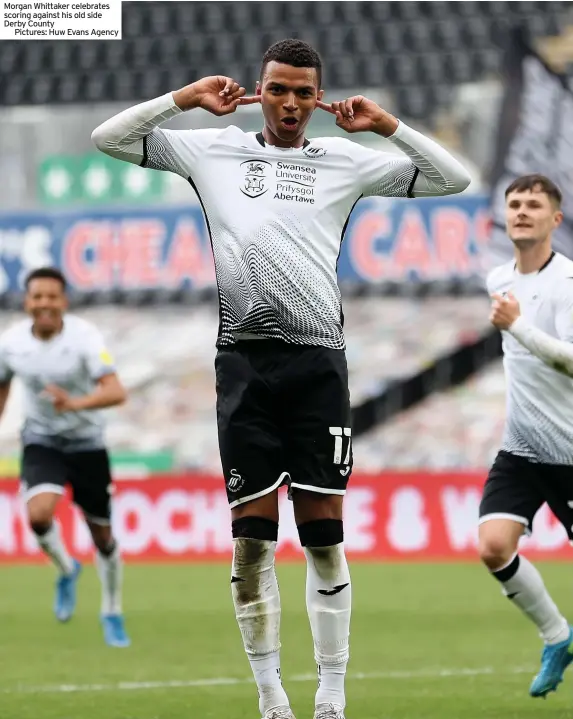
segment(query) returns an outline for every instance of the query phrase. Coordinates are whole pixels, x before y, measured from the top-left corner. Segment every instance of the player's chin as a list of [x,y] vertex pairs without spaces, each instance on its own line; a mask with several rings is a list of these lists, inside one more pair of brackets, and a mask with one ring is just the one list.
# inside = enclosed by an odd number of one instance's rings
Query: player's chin
[[55,331],[59,326],[61,321],[59,317],[55,316],[47,316],[41,313],[33,315],[33,321],[36,328],[42,331]]
[[536,243],[540,241],[539,238],[535,237],[530,234],[517,232],[510,235],[510,238],[514,244],[518,246],[521,245],[525,246],[529,246]]

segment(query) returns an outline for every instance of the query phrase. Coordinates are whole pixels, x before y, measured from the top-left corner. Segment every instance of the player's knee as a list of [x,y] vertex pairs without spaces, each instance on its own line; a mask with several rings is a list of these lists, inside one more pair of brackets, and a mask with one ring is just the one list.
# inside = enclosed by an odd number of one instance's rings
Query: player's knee
[[295,517],[298,527],[316,520],[336,520],[341,521],[343,517],[343,495],[333,495],[303,490],[295,489],[293,493],[293,501]]
[[94,538],[94,545],[99,553],[104,557],[110,557],[115,551],[117,547],[117,543],[113,537],[108,538]]
[[52,517],[45,515],[46,516],[38,515],[39,516],[29,517],[29,525],[32,531],[37,537],[41,537],[45,535],[49,530],[52,525]]
[[53,512],[51,507],[37,503],[31,506],[28,506],[28,521],[32,532],[38,536],[43,536],[51,527],[53,520]]
[[232,527],[234,542],[232,570],[232,584],[234,584],[237,604],[253,601],[260,596],[260,584],[262,575],[269,572],[274,573],[274,557],[278,533],[278,523],[264,518],[251,516],[233,520]]
[[343,525],[343,521],[339,519],[318,519],[303,523],[298,526],[298,532],[301,545],[310,550],[314,548],[325,548],[334,546],[342,543],[344,538]]
[[517,550],[514,544],[506,537],[500,534],[485,534],[479,538],[479,555],[481,560],[491,571],[495,571],[508,563]]

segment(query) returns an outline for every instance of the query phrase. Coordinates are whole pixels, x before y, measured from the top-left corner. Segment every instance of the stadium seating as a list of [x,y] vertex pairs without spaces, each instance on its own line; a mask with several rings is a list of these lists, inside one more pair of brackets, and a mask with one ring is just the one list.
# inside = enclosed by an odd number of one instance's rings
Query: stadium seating
[[[219,465],[215,419],[215,401],[213,364],[218,320],[215,305],[203,304],[193,307],[170,306],[153,308],[108,307],[84,309],[77,313],[94,322],[103,330],[114,353],[121,376],[130,391],[130,400],[124,407],[110,412],[109,439],[113,449],[143,451],[173,450],[181,466],[218,471]],[[434,359],[460,345],[475,340],[488,326],[487,300],[483,297],[410,299],[367,297],[347,299],[344,304],[351,395],[353,404],[359,404],[380,391],[393,379],[412,375]],[[5,417],[0,425],[0,456],[16,452],[21,409],[20,391],[16,384]],[[356,453],[359,468],[363,457],[366,467],[389,460],[396,453],[386,451],[384,441],[376,454],[376,441],[365,439],[365,453]],[[414,431],[408,441],[433,449],[426,436]],[[0,326],[7,326],[19,314],[4,312],[0,314]],[[442,454],[441,446],[433,442],[436,457]],[[423,453],[414,448],[411,457],[423,457]],[[451,432],[462,431],[452,427]]]
[[458,388],[433,395],[420,405],[373,429],[354,441],[354,452],[358,466],[362,471],[373,472],[388,468],[405,470],[423,468],[430,470],[484,468],[490,465],[498,450],[502,436],[505,413],[505,380],[501,361],[495,363]]
[[5,41],[0,44],[0,105],[118,101],[143,99],[207,74],[231,74],[251,88],[258,73],[260,57],[269,44],[291,34],[312,42],[324,56],[327,85],[333,88],[378,87],[395,90],[397,109],[407,116],[427,119],[437,104],[448,100],[448,89],[454,84],[482,78],[499,69],[508,29],[519,22],[535,37],[556,36],[561,30],[570,2],[243,2],[144,2],[123,4],[123,41]]

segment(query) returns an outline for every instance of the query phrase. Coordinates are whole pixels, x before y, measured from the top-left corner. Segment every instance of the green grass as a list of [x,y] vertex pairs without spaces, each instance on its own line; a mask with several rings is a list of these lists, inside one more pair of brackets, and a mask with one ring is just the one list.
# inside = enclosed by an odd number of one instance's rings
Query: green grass
[[[117,683],[187,681],[221,677],[246,679],[251,676],[231,607],[228,566],[172,566],[127,566],[126,571],[126,617],[134,645],[128,649],[110,649],[103,644],[98,622],[99,586],[94,570],[88,566],[82,576],[78,612],[70,624],[58,626],[51,613],[53,572],[50,567],[1,567],[0,576],[0,719],[258,719],[255,687],[247,682],[226,685],[119,689]],[[395,565],[359,564],[353,566],[354,605],[347,700],[347,719],[571,719],[571,679],[546,701],[529,699],[527,688],[538,663],[540,642],[535,629],[500,594],[499,586],[477,565]],[[283,610],[283,677],[298,719],[311,719],[315,681],[292,681],[293,675],[314,674],[311,640],[304,603],[304,568],[302,564],[279,565]],[[571,572],[566,564],[546,564],[541,568],[554,597],[566,613],[571,607]],[[57,689],[61,684],[77,685],[82,691],[66,692]],[[356,678],[357,673],[391,674],[396,676]],[[492,674],[462,674],[463,670],[489,669]],[[442,669],[454,670],[459,676],[439,676]],[[98,691],[86,685],[104,685]],[[398,672],[414,673],[410,679]]]

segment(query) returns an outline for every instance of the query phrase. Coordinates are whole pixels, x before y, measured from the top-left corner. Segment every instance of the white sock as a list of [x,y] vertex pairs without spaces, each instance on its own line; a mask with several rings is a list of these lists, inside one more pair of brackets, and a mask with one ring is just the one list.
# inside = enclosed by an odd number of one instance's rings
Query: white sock
[[239,537],[233,540],[232,593],[236,616],[259,693],[259,708],[263,717],[271,708],[290,705],[282,685],[280,671],[280,600],[274,562],[276,542]]
[[507,565],[492,573],[502,584],[504,593],[538,627],[542,638],[548,644],[555,644],[566,640],[569,635],[569,626],[567,621],[561,614],[545,587],[542,577],[529,560],[517,554]]
[[72,558],[68,553],[62,541],[60,526],[58,520],[54,519],[49,530],[42,536],[36,535],[37,540],[39,545],[47,556],[49,556],[56,567],[64,575],[71,575],[74,570],[74,566]]
[[117,615],[122,613],[122,590],[123,568],[119,549],[117,543],[112,553],[108,556],[103,555],[101,552],[97,551],[95,560],[98,573],[101,583],[102,594],[101,607],[101,615],[108,615],[110,614]]
[[317,548],[304,547],[307,564],[307,573],[306,594],[307,608],[314,642],[315,660],[318,666],[319,684],[315,699],[315,705],[326,703],[336,704],[344,708],[345,704],[344,684],[349,654],[349,637],[351,610],[351,581],[343,544]]

